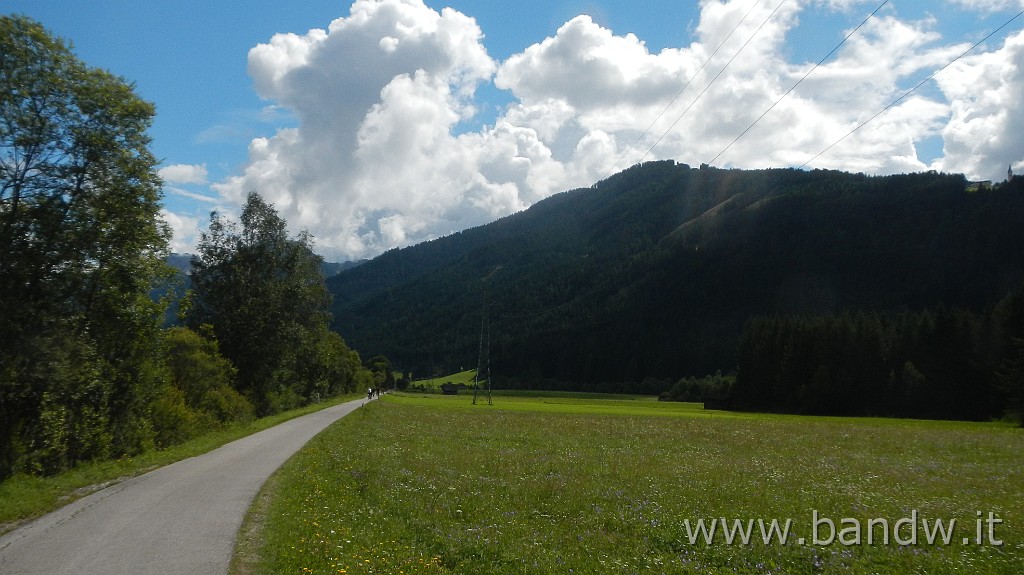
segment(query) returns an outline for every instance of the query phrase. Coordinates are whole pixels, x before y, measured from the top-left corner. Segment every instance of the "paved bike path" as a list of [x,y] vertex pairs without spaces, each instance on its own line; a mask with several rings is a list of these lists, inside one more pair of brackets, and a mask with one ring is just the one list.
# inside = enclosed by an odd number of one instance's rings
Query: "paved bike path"
[[38,574],[112,575],[116,574],[153,575],[197,574],[210,575],[227,573],[238,530],[247,510],[263,483],[279,466],[321,430],[368,401],[361,398],[300,417],[228,444],[201,456],[180,461],[97,492],[0,537],[0,573],[7,575]]

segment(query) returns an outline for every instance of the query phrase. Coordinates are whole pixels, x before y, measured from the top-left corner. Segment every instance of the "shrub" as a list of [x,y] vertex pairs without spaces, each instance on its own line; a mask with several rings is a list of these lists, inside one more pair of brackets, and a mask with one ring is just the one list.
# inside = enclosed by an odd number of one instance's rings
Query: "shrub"
[[182,391],[184,404],[190,409],[198,411],[217,422],[245,421],[253,417],[253,406],[234,389],[237,371],[231,363],[220,354],[218,344],[209,329],[204,329],[204,336],[184,327],[175,327],[167,330],[165,337],[167,363],[171,385]]

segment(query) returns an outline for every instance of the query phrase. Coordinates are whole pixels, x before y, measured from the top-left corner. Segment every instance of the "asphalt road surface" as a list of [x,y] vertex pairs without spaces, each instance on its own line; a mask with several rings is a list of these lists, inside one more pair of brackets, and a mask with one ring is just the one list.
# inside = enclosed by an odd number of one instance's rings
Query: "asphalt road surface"
[[239,527],[250,504],[267,478],[286,460],[322,429],[367,402],[362,399],[335,406],[292,420],[234,442],[206,454],[173,464],[101,490],[0,537],[0,572],[4,575],[39,574],[111,575],[122,574],[193,574],[210,575],[227,573]]

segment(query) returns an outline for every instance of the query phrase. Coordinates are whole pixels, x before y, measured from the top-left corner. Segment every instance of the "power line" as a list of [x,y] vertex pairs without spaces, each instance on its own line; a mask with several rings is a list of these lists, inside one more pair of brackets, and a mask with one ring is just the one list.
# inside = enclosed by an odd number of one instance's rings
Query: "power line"
[[669,133],[670,133],[686,113],[693,107],[718,79],[739,55],[759,33],[763,28],[775,15],[788,0],[783,0],[751,35],[747,40],[711,81],[710,81],[700,93],[683,111],[662,135],[648,150],[640,160],[641,163],[664,138]]
[[885,0],[871,13],[824,57],[818,62],[806,73],[784,94],[779,98],[752,123],[737,136],[721,151],[707,163],[713,164],[740,139],[747,133],[780,103],[784,99],[791,93],[812,73],[821,65],[826,61],[839,49],[889,2]]
[[[483,302],[481,320],[481,328],[477,370],[474,379],[473,405],[477,405],[478,394],[486,394],[487,404],[492,405],[491,389],[490,356],[490,328],[488,304],[488,295],[489,285],[487,281],[500,266],[483,279]],[[486,384],[486,390],[480,388]]]
[[674,104],[690,85],[697,76],[717,54],[754,10],[761,0],[756,0],[729,33],[712,53],[689,78],[664,108],[651,123],[633,143],[629,145],[626,149],[613,164],[605,176],[606,179],[619,164],[647,135],[652,130],[654,126]]
[[908,96],[913,93],[940,73],[959,60],[1006,27],[1022,15],[1024,15],[1024,10],[1022,10],[984,38],[973,45],[944,66],[933,73],[909,90],[904,93],[871,117],[859,124],[847,133],[820,152],[799,166],[798,169],[802,169],[843,141],[867,124],[875,119],[896,105]]

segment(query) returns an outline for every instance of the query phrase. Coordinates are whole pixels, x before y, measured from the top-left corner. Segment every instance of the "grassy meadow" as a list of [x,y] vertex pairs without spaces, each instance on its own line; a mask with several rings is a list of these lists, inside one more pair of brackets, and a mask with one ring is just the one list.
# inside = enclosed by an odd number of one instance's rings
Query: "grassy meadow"
[[[233,573],[893,573],[1020,573],[1024,562],[1024,431],[1001,424],[758,415],[705,411],[698,405],[638,400],[495,396],[494,406],[472,405],[468,396],[391,394],[358,410],[314,439],[267,483],[242,532]],[[780,527],[765,541],[758,520],[768,527],[774,518]],[[949,543],[934,528],[942,520]],[[787,519],[791,521],[783,544],[780,531]],[[748,524],[751,529],[748,543],[741,542]]]
[[[472,386],[475,380],[476,370],[467,370],[450,375],[416,380],[411,383],[413,387],[439,392],[442,385],[446,383],[451,383],[456,385],[461,384],[468,386]],[[472,393],[471,389],[467,392]]]

